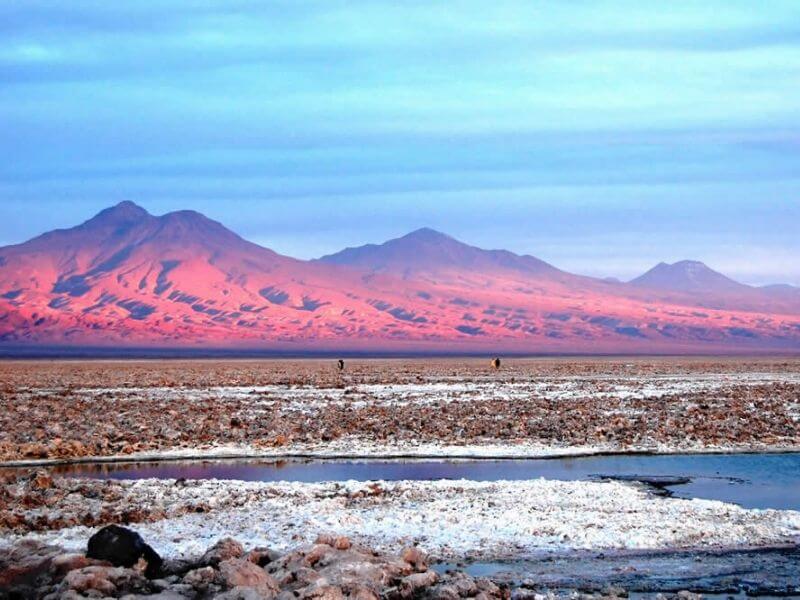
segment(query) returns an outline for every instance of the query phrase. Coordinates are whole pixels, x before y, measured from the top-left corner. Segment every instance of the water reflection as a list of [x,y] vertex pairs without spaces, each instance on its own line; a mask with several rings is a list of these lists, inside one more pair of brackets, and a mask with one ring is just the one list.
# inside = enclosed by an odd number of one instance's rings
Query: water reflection
[[588,480],[601,475],[622,476],[641,475],[691,478],[691,483],[670,488],[676,496],[704,498],[736,503],[748,508],[768,508],[800,510],[800,454],[781,454],[672,455],[666,456],[628,455],[586,457],[562,459],[496,460],[244,460],[240,459],[84,464],[54,467],[54,471],[62,476],[103,478],[127,480],[151,478],[168,479],[222,479],[248,481],[286,481],[309,482],[336,481],[469,479],[478,481],[546,479],[567,480]]

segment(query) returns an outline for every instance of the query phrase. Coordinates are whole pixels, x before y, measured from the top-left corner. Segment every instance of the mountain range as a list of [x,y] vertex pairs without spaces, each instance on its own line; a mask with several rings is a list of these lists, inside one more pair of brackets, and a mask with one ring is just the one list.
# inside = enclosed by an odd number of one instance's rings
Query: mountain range
[[694,260],[659,265],[629,283],[570,274],[533,256],[473,247],[432,229],[421,229],[379,245],[370,244],[309,261],[290,258],[248,241],[195,211],[178,211],[158,217],[127,201],[107,209],[77,227],[49,232],[24,243],[0,248],[0,344],[18,346],[63,346],[200,348],[315,351],[320,350],[470,352],[730,352],[800,350],[800,288],[784,285],[756,287],[739,283]]

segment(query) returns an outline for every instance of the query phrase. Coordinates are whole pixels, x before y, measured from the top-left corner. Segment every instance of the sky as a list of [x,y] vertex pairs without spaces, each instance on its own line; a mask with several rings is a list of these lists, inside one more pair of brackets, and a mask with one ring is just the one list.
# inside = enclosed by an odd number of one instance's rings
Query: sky
[[201,211],[251,240],[288,255],[309,258],[431,226],[475,245],[532,254],[575,273],[630,279],[661,261],[696,259],[749,284],[800,281],[800,2],[716,0],[699,2],[595,1],[390,1],[370,0],[202,1],[12,0],[0,3],[0,245],[18,243],[46,230],[77,224],[107,206],[128,198],[157,214],[185,208]]

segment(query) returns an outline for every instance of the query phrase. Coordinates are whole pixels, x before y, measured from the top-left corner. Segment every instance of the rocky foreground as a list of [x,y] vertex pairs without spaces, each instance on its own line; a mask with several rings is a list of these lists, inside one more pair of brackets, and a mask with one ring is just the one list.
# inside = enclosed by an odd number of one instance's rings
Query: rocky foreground
[[[211,481],[104,481],[58,478],[43,471],[6,477],[0,489],[0,598],[140,598],[315,599],[336,600],[343,598],[400,600],[473,598],[480,600],[555,596],[532,580],[512,590],[500,578],[494,581],[457,571],[437,572],[430,568],[427,550],[432,548],[431,560],[500,557],[505,548],[508,559],[545,539],[579,545],[631,540],[641,545],[687,543],[779,542],[800,531],[800,514],[777,511],[748,511],[724,504],[656,498],[620,483],[512,482],[485,485],[477,482],[277,484]],[[600,595],[560,589],[555,595],[579,598],[625,596],[623,589],[608,589]],[[109,523],[123,523],[139,533]],[[229,538],[232,531],[241,542]]]
[[[455,569],[440,573],[430,568],[426,555],[415,547],[407,547],[399,554],[385,554],[355,545],[345,536],[320,535],[313,544],[298,547],[283,554],[262,546],[248,551],[232,537],[220,540],[201,555],[188,560],[161,559],[134,530],[111,525],[99,531],[90,538],[86,552],[66,552],[58,547],[27,540],[0,551],[0,599],[55,599],[107,598],[175,600],[190,599],[263,600],[342,600],[346,598],[357,600],[457,600],[461,598],[479,600],[508,600],[512,597],[541,599],[563,597],[573,600],[628,597],[624,589],[609,586],[601,593],[535,591],[529,588],[511,588]],[[699,595],[683,591],[676,594],[657,594],[656,598],[699,599]]]
[[[486,579],[475,579],[464,573],[452,572],[441,575],[430,569],[423,553],[415,548],[407,548],[399,556],[378,554],[367,548],[356,548],[347,537],[320,536],[313,545],[303,546],[282,555],[264,547],[245,552],[241,544],[230,538],[221,540],[199,557],[189,560],[162,560],[131,530],[116,527],[100,531],[90,540],[88,553],[66,553],[60,548],[27,541],[0,552],[0,598],[76,599],[81,598],[155,598],[165,600],[212,598],[239,600],[279,598],[283,600],[308,599],[333,600],[348,598],[361,600],[427,598],[450,600],[469,598],[480,600],[508,598],[510,592]],[[100,546],[91,544],[98,537],[105,537]]]
[[635,450],[780,449],[800,447],[800,359],[617,359],[508,360],[496,371],[486,361],[464,360],[351,361],[341,373],[333,361],[31,362],[0,362],[0,461],[67,460],[90,457],[113,457],[180,452],[210,455],[224,447],[251,454],[341,453],[352,454],[402,453],[447,453],[449,448],[501,448],[503,452],[530,454],[545,449]]
[[[442,558],[458,565],[460,559],[493,560],[525,555],[527,544],[562,543],[565,548],[624,544],[646,547],[680,544],[705,545],[791,542],[800,530],[800,514],[789,511],[750,511],[722,503],[658,498],[621,483],[551,482],[433,482],[282,484],[212,481],[105,481],[56,478],[44,470],[7,478],[0,490],[0,598],[132,598],[323,599],[489,599],[567,597],[572,599],[626,596],[623,589],[588,585],[591,594],[559,587],[554,593],[530,576],[511,590],[500,573],[494,581],[453,570],[432,570],[429,563]],[[673,596],[687,600],[695,595],[685,592]],[[124,523],[132,529],[107,524]]]

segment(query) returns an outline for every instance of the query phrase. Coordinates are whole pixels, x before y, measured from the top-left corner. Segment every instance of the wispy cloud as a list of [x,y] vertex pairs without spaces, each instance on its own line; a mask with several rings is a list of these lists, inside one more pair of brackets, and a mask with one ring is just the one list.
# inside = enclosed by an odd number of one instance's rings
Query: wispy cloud
[[[0,126],[0,241],[13,242],[49,227],[66,225],[122,197],[137,200],[155,211],[188,206],[203,209],[275,248],[307,257],[417,224],[433,224],[495,247],[509,241],[521,249],[592,272],[623,270],[613,257],[635,252],[645,261],[667,256],[684,233],[683,204],[695,205],[705,231],[691,251],[711,257],[731,231],[750,243],[767,273],[769,248],[779,243],[784,255],[800,248],[780,234],[796,211],[800,157],[800,5],[795,2],[708,1],[661,4],[630,1],[501,2],[245,1],[33,2],[0,4]],[[592,259],[572,255],[591,230],[617,232],[619,248]],[[620,198],[654,211],[658,218],[629,227],[626,213],[612,213]],[[312,230],[313,243],[298,242],[297,227]],[[653,241],[647,248],[634,247],[630,232]],[[338,214],[374,216],[353,226]],[[788,267],[787,278],[800,283],[800,266]],[[248,207],[244,213],[226,210],[233,201]],[[546,234],[557,230],[561,244],[546,242]]]

